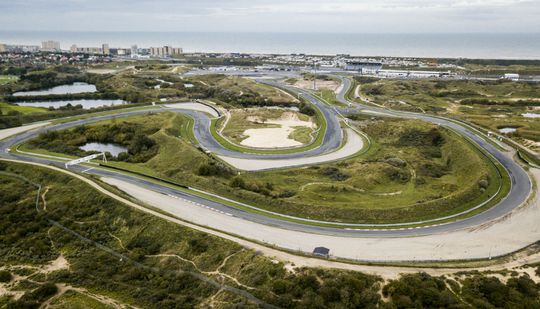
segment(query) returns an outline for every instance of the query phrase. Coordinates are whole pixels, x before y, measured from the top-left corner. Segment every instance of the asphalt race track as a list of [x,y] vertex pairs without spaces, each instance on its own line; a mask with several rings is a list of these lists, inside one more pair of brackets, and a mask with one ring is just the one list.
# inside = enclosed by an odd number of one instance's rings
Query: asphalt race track
[[[163,185],[151,182],[132,176],[117,172],[96,167],[88,170],[88,166],[74,166],[70,169],[99,176],[116,179],[168,195],[172,195],[210,207],[234,217],[265,225],[287,230],[345,237],[398,237],[428,235],[448,232],[476,226],[506,215],[526,201],[532,189],[531,181],[524,169],[511,159],[508,155],[503,153],[467,127],[445,119],[414,113],[391,111],[385,109],[357,104],[348,102],[344,97],[350,86],[350,80],[342,78],[344,86],[337,98],[351,107],[340,111],[392,117],[413,118],[435,123],[450,128],[472,140],[501,163],[511,176],[512,186],[508,195],[496,205],[477,215],[462,220],[436,225],[413,228],[404,228],[368,229],[361,225],[350,224],[350,229],[323,227],[280,219],[246,211],[219,203]],[[326,118],[328,125],[322,145],[314,149],[299,153],[263,155],[259,154],[239,153],[225,148],[213,139],[209,129],[210,118],[202,112],[182,109],[169,108],[170,111],[187,114],[196,120],[195,129],[195,136],[203,147],[217,154],[239,158],[252,159],[288,159],[306,157],[328,153],[340,147],[342,139],[342,133],[337,115],[340,110],[330,107],[308,93],[301,92],[305,98],[320,108]],[[36,129],[0,141],[0,157],[14,160],[34,162],[63,166],[63,162],[50,158],[40,158],[9,152],[8,149],[47,130],[60,130],[83,124],[106,120],[111,118],[137,115],[155,111],[163,111],[163,107],[153,109],[126,111],[112,115],[100,116]]]

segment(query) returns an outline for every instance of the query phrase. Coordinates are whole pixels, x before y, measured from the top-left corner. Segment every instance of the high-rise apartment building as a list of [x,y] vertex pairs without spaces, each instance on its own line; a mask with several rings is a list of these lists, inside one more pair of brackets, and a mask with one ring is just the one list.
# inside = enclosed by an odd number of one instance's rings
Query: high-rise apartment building
[[42,44],[42,48],[40,48],[44,51],[59,51],[61,50],[60,46],[60,42],[51,40],[47,40],[49,41],[43,41]]
[[162,47],[151,47],[150,50],[150,55],[156,57],[169,57],[182,54],[183,52],[182,48],[176,48],[169,46],[164,46]]

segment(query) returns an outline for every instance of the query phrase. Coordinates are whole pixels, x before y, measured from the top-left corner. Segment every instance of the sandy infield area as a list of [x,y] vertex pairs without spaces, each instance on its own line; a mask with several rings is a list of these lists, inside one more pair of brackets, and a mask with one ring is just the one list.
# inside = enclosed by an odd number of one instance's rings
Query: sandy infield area
[[310,121],[303,121],[299,119],[297,114],[290,112],[284,112],[280,118],[263,120],[253,116],[247,117],[248,121],[256,123],[273,124],[280,126],[275,128],[263,128],[249,129],[243,132],[243,135],[248,136],[241,143],[242,145],[259,148],[273,148],[288,147],[301,146],[301,143],[289,137],[296,127],[301,127],[314,128],[315,124]]

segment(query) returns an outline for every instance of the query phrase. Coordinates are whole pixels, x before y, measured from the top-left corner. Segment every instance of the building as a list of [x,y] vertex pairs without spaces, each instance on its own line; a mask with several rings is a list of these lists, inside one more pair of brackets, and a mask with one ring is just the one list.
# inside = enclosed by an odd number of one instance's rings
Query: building
[[161,47],[151,47],[150,50],[150,55],[154,57],[170,57],[178,55],[181,55],[183,52],[182,48],[176,48],[169,46],[165,46]]
[[382,69],[382,63],[378,62],[353,61],[347,61],[345,64],[345,70],[352,71],[358,71],[364,73],[376,73],[380,70]]
[[109,55],[110,53],[110,49],[108,44],[107,43],[103,43],[105,44],[102,44],[102,53],[105,55]]
[[51,40],[47,40],[49,41],[43,41],[41,50],[46,51],[59,51],[61,50],[60,46],[60,42]]
[[70,51],[74,53],[96,54],[103,54],[103,48],[95,47],[79,47],[75,44],[70,47]]
[[2,52],[6,52],[7,50],[6,45],[1,43],[0,44],[0,53]]
[[5,45],[5,48],[7,52],[24,53],[34,53],[39,52],[40,48],[40,46],[34,45]]
[[432,71],[422,71],[400,70],[379,70],[377,73],[378,76],[390,78],[408,78],[412,79],[431,78],[444,78],[449,77],[455,75],[455,73],[448,72]]
[[131,55],[132,59],[133,57],[137,57],[138,55],[138,49],[137,45],[132,45],[131,48]]

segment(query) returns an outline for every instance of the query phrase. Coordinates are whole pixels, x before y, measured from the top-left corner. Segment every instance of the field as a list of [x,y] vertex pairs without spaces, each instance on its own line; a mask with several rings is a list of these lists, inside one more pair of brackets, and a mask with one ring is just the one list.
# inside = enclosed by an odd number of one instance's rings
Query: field
[[[297,99],[286,92],[276,88],[258,83],[253,80],[246,78],[234,76],[216,75],[208,75],[192,77],[188,80],[203,86],[215,88],[231,97],[237,97],[236,101],[243,102],[243,99],[250,99],[250,96],[260,96],[277,104],[291,104],[298,103]],[[223,95],[219,95],[216,97],[227,97]]]
[[518,142],[534,151],[540,150],[540,118],[528,118],[522,114],[530,114],[534,117],[540,108],[540,84],[536,83],[501,81],[430,80],[371,80],[360,84],[360,95],[374,103],[396,109],[429,113],[464,119],[492,131],[499,133],[501,129],[508,128],[517,129],[514,133],[506,134]]
[[4,85],[10,83],[15,82],[19,79],[15,76],[7,75],[0,75],[0,85]]
[[529,276],[509,271],[497,273],[461,272],[447,277],[435,277],[422,273],[405,275],[385,282],[379,277],[352,271],[299,267],[268,258],[232,242],[179,225],[134,209],[100,193],[84,182],[61,173],[40,167],[0,161],[0,308],[106,308],[128,306],[148,308],[184,307],[257,308],[255,301],[284,308],[429,308],[465,308],[472,305],[476,307],[533,308],[540,306],[538,286]]
[[38,113],[42,113],[47,111],[47,109],[43,108],[28,106],[19,106],[11,104],[5,103],[0,102],[0,115],[7,115],[14,112],[19,113],[25,114]]
[[[296,216],[335,221],[372,223],[405,222],[436,217],[461,211],[480,203],[496,192],[501,184],[497,169],[484,158],[476,148],[449,131],[423,122],[408,120],[364,120],[359,123],[361,129],[372,138],[372,147],[367,154],[343,162],[318,166],[277,171],[246,173],[236,177],[237,172],[193,146],[185,129],[189,124],[189,118],[169,113],[116,119],[114,125],[120,128],[127,125],[147,133],[154,145],[141,152],[133,151],[130,155],[108,162],[112,165],[171,180],[245,202],[265,209]],[[61,132],[52,137],[44,135],[26,145],[26,147],[64,153],[81,156],[85,154],[78,149],[78,145],[88,142],[115,142],[132,148],[134,141],[128,136],[121,140],[94,137],[107,136],[104,132],[113,132],[109,122],[89,125],[84,130],[76,129]]]

